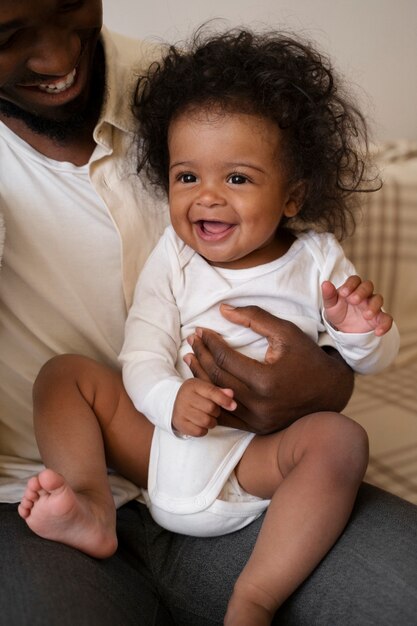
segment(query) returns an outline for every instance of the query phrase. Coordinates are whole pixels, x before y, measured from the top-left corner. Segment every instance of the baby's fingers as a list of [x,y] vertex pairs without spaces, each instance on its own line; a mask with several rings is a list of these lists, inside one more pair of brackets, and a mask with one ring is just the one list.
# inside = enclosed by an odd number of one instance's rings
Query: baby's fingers
[[[351,278],[359,279],[359,283],[357,283],[355,288],[353,288],[347,298],[348,303],[353,305],[357,305],[370,298],[374,295],[374,285],[370,280],[362,281],[358,276],[352,277]],[[340,292],[342,296],[345,289],[346,283]],[[352,288],[356,281],[352,281]]]
[[323,305],[325,309],[329,309],[337,305],[338,301],[338,293],[335,287],[332,282],[328,281],[324,281],[321,286],[322,292]]
[[393,323],[393,319],[391,315],[381,310],[377,316],[376,315],[376,320],[377,324],[374,331],[376,336],[381,336],[388,332],[391,328]]
[[381,294],[375,294],[368,300],[366,309],[363,313],[363,317],[374,326],[374,331],[377,336],[381,336],[388,332],[392,326],[393,322],[392,316],[382,310],[383,298]]
[[366,304],[366,309],[363,314],[364,318],[368,320],[368,321],[373,319],[380,313],[382,313],[381,309],[383,305],[383,297],[379,294],[374,294],[368,300]]
[[237,406],[236,402],[233,398],[233,389],[221,388],[201,380],[198,386],[198,393],[202,398],[206,399],[207,403],[205,406],[205,410],[210,414],[216,414],[215,408],[219,407],[232,412]]
[[338,292],[342,297],[346,298],[350,296],[362,283],[362,279],[357,275],[353,275],[348,277],[344,283],[338,288]]

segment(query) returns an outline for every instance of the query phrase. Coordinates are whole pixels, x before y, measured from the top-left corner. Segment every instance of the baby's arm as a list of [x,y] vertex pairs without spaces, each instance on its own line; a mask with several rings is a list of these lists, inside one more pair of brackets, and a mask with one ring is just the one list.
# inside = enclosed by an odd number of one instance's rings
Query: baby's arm
[[374,284],[370,281],[363,281],[357,274],[347,278],[345,282],[337,289],[332,282],[328,281],[323,282],[322,287],[323,306],[325,318],[336,330],[346,333],[365,333],[373,331],[376,336],[381,336],[388,332],[392,326],[393,320],[392,316],[382,310],[383,300],[382,295],[374,293]]
[[236,407],[232,389],[222,389],[207,381],[188,379],[184,381],[176,366],[181,343],[181,319],[175,296],[175,282],[181,271],[176,253],[171,251],[169,238],[165,235],[159,242],[145,265],[135,291],[134,298],[126,323],[124,344],[119,358],[123,366],[123,379],[126,390],[137,410],[144,414],[152,423],[167,431],[197,437],[206,435],[209,429],[215,427],[222,408],[232,412]]
[[229,411],[233,411],[236,407],[236,403],[233,399],[233,391],[230,389],[222,389],[209,382],[197,379],[187,379],[180,387],[177,394],[174,405],[172,419],[172,425],[174,430],[181,435],[185,435],[195,437],[200,437],[206,435],[209,429],[214,428],[217,424],[217,419],[220,415],[222,408]]

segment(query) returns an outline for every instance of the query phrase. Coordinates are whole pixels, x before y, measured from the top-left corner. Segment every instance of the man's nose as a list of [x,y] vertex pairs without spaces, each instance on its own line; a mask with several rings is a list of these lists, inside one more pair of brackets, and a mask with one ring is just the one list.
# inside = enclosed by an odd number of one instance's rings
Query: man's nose
[[44,32],[37,40],[32,49],[26,64],[27,68],[35,74],[54,77],[65,76],[72,71],[77,63],[80,56],[82,46],[79,36],[74,32],[68,32],[64,29],[45,29]]

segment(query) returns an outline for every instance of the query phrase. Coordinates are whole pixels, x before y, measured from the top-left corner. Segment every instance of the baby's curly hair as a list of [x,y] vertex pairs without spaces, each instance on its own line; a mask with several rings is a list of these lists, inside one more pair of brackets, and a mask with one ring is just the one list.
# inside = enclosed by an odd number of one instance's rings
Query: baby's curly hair
[[[161,63],[153,63],[146,75],[139,77],[133,108],[140,125],[138,147],[138,171],[145,170],[150,182],[167,191],[169,170],[168,131],[172,119],[188,110],[211,109],[227,113],[247,113],[273,120],[282,131],[285,165],[290,182],[304,181],[305,193],[296,224],[328,230],[342,237],[354,226],[353,192],[372,191],[380,187],[377,179],[368,177],[366,171],[368,140],[365,118],[343,91],[329,60],[307,42],[287,33],[254,33],[247,29],[235,29],[209,36],[200,28],[187,47],[170,46]],[[294,220],[287,220],[286,226],[290,226]]]

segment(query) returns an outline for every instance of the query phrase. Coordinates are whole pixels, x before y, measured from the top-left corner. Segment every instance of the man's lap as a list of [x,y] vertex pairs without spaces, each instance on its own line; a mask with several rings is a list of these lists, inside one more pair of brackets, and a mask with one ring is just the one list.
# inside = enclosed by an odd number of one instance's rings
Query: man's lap
[[[94,626],[136,626],[140,624],[152,626],[172,626],[169,616],[163,608],[153,586],[152,580],[143,562],[133,562],[122,546],[115,556],[105,561],[99,561],[69,547],[37,537],[18,516],[17,505],[0,504],[0,551],[1,555],[0,584],[0,624],[6,626]],[[136,528],[140,524],[135,508],[127,506],[123,512],[121,525],[127,535],[127,527]]]
[[[145,506],[130,502],[118,512],[119,550],[115,556],[105,561],[98,561],[67,547],[37,538],[18,516],[15,505],[0,505],[0,546],[1,556],[0,605],[2,609],[1,623],[14,626],[97,625],[140,624],[144,626],[170,625],[187,626],[220,626],[234,582],[250,554],[263,518],[240,531],[221,537],[200,539],[168,533],[153,523]],[[404,626],[414,623],[417,612],[417,507],[364,484],[350,522],[341,539],[312,575],[279,612],[279,623],[308,626],[348,626],[400,623]]]
[[[386,626],[399,622],[403,626],[415,624],[417,612],[417,507],[368,485],[363,484],[350,522],[340,540],[312,575],[281,609],[275,621],[281,625],[304,626],[355,626],[371,625]],[[161,583],[164,601],[170,606],[177,624],[183,626],[221,626],[226,605],[234,582],[247,560],[262,522],[261,518],[249,526],[231,535],[203,540],[186,538],[181,547],[181,538],[172,536],[173,559],[168,558],[166,566],[156,573]]]
[[417,607],[417,507],[394,496],[364,483],[361,488],[350,520],[341,538],[313,574],[285,605],[280,614],[280,624],[303,626],[328,626],[336,624],[340,626],[391,626],[396,623],[405,626],[411,626],[416,623]]

